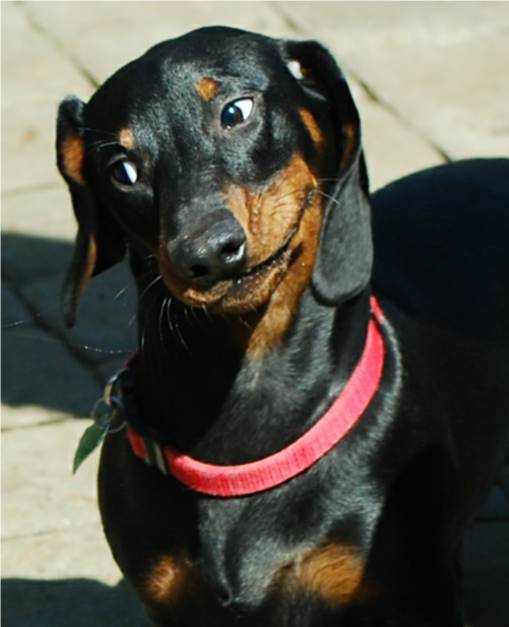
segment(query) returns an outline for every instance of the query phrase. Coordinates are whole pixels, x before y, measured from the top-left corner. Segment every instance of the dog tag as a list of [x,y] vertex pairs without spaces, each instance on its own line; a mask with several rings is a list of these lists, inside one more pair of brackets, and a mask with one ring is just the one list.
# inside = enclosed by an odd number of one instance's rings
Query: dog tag
[[124,421],[117,427],[112,430],[112,423],[118,416],[122,406],[120,382],[121,378],[127,371],[123,369],[112,376],[107,383],[103,395],[95,404],[91,413],[94,422],[85,431],[80,439],[73,461],[73,473],[74,475],[83,462],[98,446],[100,446],[108,433],[115,433],[123,429],[125,425]]
[[81,437],[76,451],[74,456],[73,465],[73,473],[74,475],[82,463],[103,441],[107,434],[109,429],[109,424],[105,427],[95,422],[87,428]]

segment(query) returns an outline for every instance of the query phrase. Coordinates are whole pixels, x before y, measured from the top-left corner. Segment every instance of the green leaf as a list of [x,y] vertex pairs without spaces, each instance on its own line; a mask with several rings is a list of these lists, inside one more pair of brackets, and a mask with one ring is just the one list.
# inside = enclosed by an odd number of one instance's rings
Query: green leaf
[[103,441],[109,429],[99,426],[95,422],[85,430],[79,442],[73,461],[73,473],[74,475],[82,463]]

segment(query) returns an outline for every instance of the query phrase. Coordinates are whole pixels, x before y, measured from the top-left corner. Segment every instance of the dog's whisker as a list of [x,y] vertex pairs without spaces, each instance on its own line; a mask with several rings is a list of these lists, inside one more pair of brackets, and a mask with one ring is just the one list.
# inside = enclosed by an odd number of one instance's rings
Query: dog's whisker
[[316,180],[320,183],[325,183],[330,182],[335,183],[339,182],[340,178],[341,177],[333,177],[329,178],[319,178]]
[[176,336],[176,332],[174,328],[173,321],[171,315],[172,298],[170,297],[169,296],[166,300],[166,318],[168,326],[170,333],[174,336]]
[[43,318],[45,314],[53,312],[58,309],[60,309],[60,305],[55,305],[32,313],[29,317],[15,320],[7,322],[1,324],[1,330],[9,330],[20,326],[32,324],[36,324],[36,320]]
[[118,142],[112,141],[108,141],[98,142],[100,141],[89,144],[87,147],[86,153],[87,155],[98,151],[103,149],[104,148],[112,146],[119,146]]
[[170,296],[168,300],[167,314],[167,318],[169,325],[171,331],[174,337],[178,340],[185,350],[189,353],[191,352],[185,340],[181,331],[178,319],[178,312],[175,311],[175,308],[172,308],[173,299]]
[[324,192],[322,191],[324,190],[317,189],[316,191],[325,198],[336,204],[340,205],[339,201],[333,196]]
[[162,281],[162,277],[161,275],[157,275],[144,289],[140,295],[140,300],[141,300],[146,296],[150,289],[156,285],[159,281]]
[[133,349],[127,348],[121,348],[117,349],[113,348],[109,349],[90,345],[61,340],[47,336],[39,336],[28,333],[21,333],[15,332],[10,334],[11,337],[23,340],[29,340],[32,342],[40,342],[54,344],[60,344],[73,349],[109,355],[122,355],[131,353]]
[[164,340],[163,327],[163,322],[167,303],[170,297],[163,298],[160,308],[158,330],[159,328],[159,338],[163,347],[166,353],[167,349],[166,344]]
[[117,300],[127,292],[127,285],[119,290],[113,298],[113,302]]

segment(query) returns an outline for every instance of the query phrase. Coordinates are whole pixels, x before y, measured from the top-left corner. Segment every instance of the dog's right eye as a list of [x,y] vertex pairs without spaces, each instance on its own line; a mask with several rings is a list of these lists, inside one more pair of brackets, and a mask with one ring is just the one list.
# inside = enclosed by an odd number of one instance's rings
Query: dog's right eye
[[252,98],[241,98],[226,105],[221,113],[221,125],[228,130],[244,122],[250,116],[253,109],[254,102]]
[[113,182],[122,186],[133,186],[138,180],[138,169],[135,163],[129,160],[125,159],[113,164],[110,169],[110,176]]

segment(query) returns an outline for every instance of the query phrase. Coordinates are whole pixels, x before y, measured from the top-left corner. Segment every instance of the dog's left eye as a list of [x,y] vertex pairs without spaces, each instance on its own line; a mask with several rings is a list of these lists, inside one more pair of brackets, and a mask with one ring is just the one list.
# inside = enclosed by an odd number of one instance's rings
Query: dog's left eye
[[252,98],[243,98],[234,101],[226,105],[222,111],[221,116],[221,124],[224,128],[229,129],[246,121],[250,115],[253,109],[254,102]]
[[114,163],[110,170],[110,175],[113,181],[124,186],[130,186],[135,184],[138,180],[138,170],[135,163],[126,159]]

